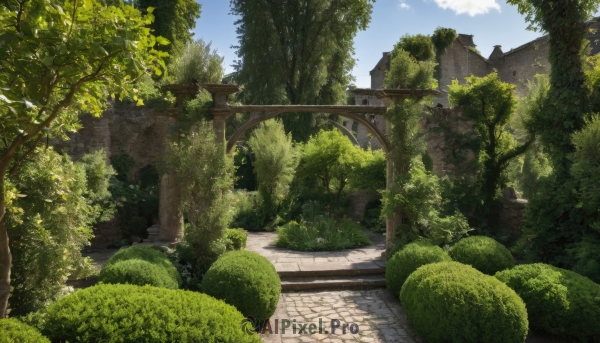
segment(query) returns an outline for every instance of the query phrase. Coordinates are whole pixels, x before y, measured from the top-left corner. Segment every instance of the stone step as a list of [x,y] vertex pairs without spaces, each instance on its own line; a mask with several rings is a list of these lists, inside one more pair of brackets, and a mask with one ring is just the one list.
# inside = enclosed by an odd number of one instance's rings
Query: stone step
[[376,259],[375,261],[347,262],[338,262],[316,263],[311,264],[303,263],[274,263],[277,272],[281,278],[293,278],[316,277],[337,277],[354,276],[381,275],[385,275],[385,263]]
[[328,290],[351,289],[361,289],[385,287],[385,277],[382,275],[366,275],[366,276],[324,277],[306,277],[300,278],[296,277],[292,278],[285,278],[281,280],[282,292],[288,292],[310,290]]

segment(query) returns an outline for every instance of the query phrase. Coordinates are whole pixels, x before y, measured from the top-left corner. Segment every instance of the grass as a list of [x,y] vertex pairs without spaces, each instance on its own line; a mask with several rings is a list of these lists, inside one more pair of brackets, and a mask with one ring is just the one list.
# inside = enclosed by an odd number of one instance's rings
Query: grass
[[333,251],[359,247],[372,244],[366,236],[361,226],[352,220],[346,219],[336,220],[333,218],[322,216],[315,216],[307,220],[301,220],[301,222],[292,221],[277,229],[278,236],[275,242],[275,246],[301,251]]

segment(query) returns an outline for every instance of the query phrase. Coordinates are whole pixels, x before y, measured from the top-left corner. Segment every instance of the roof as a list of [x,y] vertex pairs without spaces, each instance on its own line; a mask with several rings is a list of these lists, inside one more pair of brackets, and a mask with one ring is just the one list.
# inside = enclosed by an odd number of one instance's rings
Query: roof
[[375,70],[379,68],[381,70],[386,70],[389,63],[389,56],[390,52],[383,52],[383,56],[382,57],[376,65],[371,71],[370,73],[374,72]]

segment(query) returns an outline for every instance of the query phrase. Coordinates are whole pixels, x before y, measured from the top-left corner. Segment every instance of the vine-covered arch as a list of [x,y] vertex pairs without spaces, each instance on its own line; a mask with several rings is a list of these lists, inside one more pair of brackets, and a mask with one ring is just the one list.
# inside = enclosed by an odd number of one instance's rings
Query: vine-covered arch
[[237,113],[250,112],[250,119],[245,123],[228,138],[226,148],[227,153],[231,153],[237,142],[247,131],[262,122],[282,114],[289,113],[321,113],[336,114],[340,116],[357,122],[365,126],[370,133],[380,141],[383,150],[387,154],[390,150],[390,145],[384,133],[380,131],[374,123],[374,118],[376,114],[383,114],[387,108],[380,106],[325,106],[298,105],[294,106],[231,106],[232,113]]

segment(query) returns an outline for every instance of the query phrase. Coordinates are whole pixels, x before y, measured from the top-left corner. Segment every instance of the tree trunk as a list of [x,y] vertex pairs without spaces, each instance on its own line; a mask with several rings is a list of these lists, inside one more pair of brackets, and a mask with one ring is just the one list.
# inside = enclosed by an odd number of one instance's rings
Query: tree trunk
[[0,192],[0,266],[0,318],[5,318],[7,315],[8,300],[10,292],[10,280],[12,257],[10,250],[7,228],[5,221],[6,208],[5,195],[3,189],[3,182],[1,182],[2,189]]

